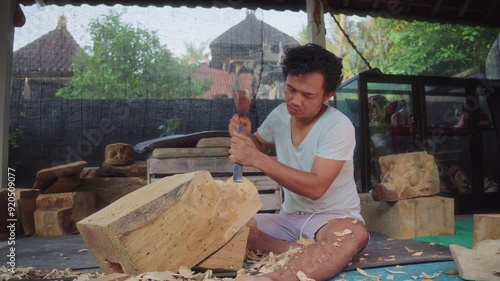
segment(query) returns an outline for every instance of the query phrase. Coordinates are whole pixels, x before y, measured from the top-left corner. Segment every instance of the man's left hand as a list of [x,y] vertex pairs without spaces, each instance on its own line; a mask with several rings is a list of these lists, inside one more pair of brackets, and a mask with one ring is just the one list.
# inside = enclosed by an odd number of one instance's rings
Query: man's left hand
[[244,166],[253,166],[252,164],[255,159],[261,152],[257,148],[251,138],[245,135],[240,133],[235,133],[231,138],[231,146],[229,150],[230,155],[229,157],[232,162],[238,163]]

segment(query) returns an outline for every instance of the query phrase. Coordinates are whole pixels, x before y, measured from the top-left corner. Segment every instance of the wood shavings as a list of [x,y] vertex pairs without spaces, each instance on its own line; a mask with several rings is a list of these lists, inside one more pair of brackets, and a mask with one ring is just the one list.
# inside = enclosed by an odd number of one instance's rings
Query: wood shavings
[[385,240],[390,241],[396,240],[393,238],[388,238]]
[[334,245],[336,247],[340,247],[340,244],[338,242],[334,242],[333,246]]
[[392,248],[390,247],[384,247],[385,250],[390,250]]
[[420,277],[420,278],[431,279],[432,279],[440,275],[439,273],[434,273],[433,275],[429,275],[424,272],[423,271]]
[[406,251],[409,252],[415,252],[415,250],[413,250],[405,246]]
[[370,255],[368,254],[370,253],[364,253],[363,256],[365,256],[365,257]]
[[293,248],[283,253],[276,256],[272,251],[269,255],[263,255],[260,260],[253,264],[246,272],[253,272],[266,273],[278,271],[283,268],[283,267],[291,258],[291,257],[300,252],[303,248]]
[[424,253],[421,251],[417,252],[416,252],[411,255],[412,256],[420,256]]
[[386,280],[394,280],[394,275],[388,275],[387,277],[386,275]]
[[300,239],[295,242],[299,244],[301,245],[306,246],[313,244],[314,242],[310,239],[303,237],[300,238]]
[[[13,271],[9,269],[4,266],[0,266],[0,274],[1,280],[7,281],[12,280],[16,280],[27,279],[31,280],[36,279],[57,279],[69,277],[70,278],[76,278],[81,281],[86,280],[94,279],[103,275],[103,274],[97,272],[93,273],[85,273],[73,271],[68,268],[63,270],[54,269],[52,270],[37,270],[32,267],[16,267]],[[86,275],[86,278],[82,277]],[[79,277],[82,275],[80,279]]]
[[357,224],[358,220],[356,219],[354,220],[352,220],[351,223],[353,224]]
[[395,271],[387,269],[385,270],[393,274],[406,274],[406,272],[402,271]]
[[190,269],[184,266],[182,266],[178,269],[178,273],[183,277],[186,278],[190,278],[192,277],[194,272]]
[[344,236],[352,233],[352,230],[350,229],[345,229],[341,232],[334,232],[335,235],[339,237],[343,237]]
[[380,281],[380,277],[370,274],[369,274],[365,271],[363,269],[357,268],[357,271],[364,276],[370,278],[375,281]]
[[394,255],[390,255],[390,257],[389,255],[387,259],[383,259],[386,261],[394,261],[395,260],[395,256]]
[[404,268],[404,266],[398,265],[396,265],[396,268]]
[[361,262],[365,262],[368,260],[366,258],[360,257],[359,260]]
[[300,271],[299,270],[296,274],[296,275],[300,281],[315,281],[314,279],[308,278],[304,272]]
[[84,248],[85,249],[81,249],[77,251],[80,252],[82,253],[83,252],[89,252],[89,250]]
[[140,280],[148,280],[167,281],[174,281],[178,279],[173,275],[176,273],[165,271],[163,272],[147,272],[139,275],[136,277]]
[[450,275],[457,275],[459,273],[458,270],[454,269],[449,269],[451,270],[447,270],[441,271],[444,273]]

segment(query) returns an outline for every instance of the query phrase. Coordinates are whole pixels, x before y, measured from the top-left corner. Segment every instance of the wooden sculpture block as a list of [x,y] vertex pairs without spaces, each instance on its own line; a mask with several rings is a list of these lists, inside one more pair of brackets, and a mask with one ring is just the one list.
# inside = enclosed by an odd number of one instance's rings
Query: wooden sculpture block
[[369,193],[360,194],[361,204],[361,214],[365,221],[367,228],[371,231],[380,232],[397,239],[408,239],[419,236],[448,235],[454,235],[454,199],[436,196],[424,197],[400,200],[394,203],[374,201]]
[[495,240],[500,240],[500,214],[475,214],[473,220],[474,220],[473,245],[481,241],[490,239]]
[[380,183],[377,184],[372,192],[373,199],[377,201],[392,202],[402,199],[414,198],[424,196],[430,196],[440,192],[440,183],[438,170],[432,155],[427,154],[424,150],[423,152],[417,152],[389,155],[380,157],[379,161],[381,169],[381,176]]
[[115,144],[110,144],[105,147],[105,159],[104,163],[111,165],[118,166],[129,165],[134,162],[134,153],[133,148],[130,144],[122,143],[113,143]]
[[102,271],[106,273],[119,272],[135,275],[149,271],[177,271],[180,266],[193,267],[218,250],[233,238],[236,234],[261,207],[259,195],[254,185],[246,179],[241,183],[235,183],[230,180],[225,182],[216,180],[205,170],[189,173],[179,174],[163,178],[131,193],[119,199],[110,205],[79,222],[77,226],[89,249],[93,254]]

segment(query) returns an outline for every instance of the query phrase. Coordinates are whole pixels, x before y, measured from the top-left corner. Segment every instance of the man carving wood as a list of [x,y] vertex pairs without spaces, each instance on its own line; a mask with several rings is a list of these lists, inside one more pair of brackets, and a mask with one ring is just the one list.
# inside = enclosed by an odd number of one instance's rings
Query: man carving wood
[[[298,280],[297,274],[304,274],[309,278],[317,280],[327,280],[342,271],[352,258],[367,246],[369,235],[360,213],[360,204],[353,176],[353,154],[355,146],[354,128],[350,120],[339,111],[327,105],[327,101],[332,98],[342,79],[342,60],[318,45],[309,44],[290,49],[286,53],[282,65],[285,78],[285,102],[273,110],[255,133],[251,135],[251,121],[246,117],[234,115],[230,121],[229,130],[231,137],[230,159],[243,165],[257,168],[284,187],[284,201],[280,214],[258,214],[248,222],[250,231],[247,248],[252,251],[282,253],[291,248],[302,247],[297,241],[304,237],[316,242],[303,248],[279,271],[257,276],[239,276],[236,280]],[[267,155],[273,146],[276,150],[277,161]],[[238,127],[242,123],[245,127],[245,133],[238,133]]]

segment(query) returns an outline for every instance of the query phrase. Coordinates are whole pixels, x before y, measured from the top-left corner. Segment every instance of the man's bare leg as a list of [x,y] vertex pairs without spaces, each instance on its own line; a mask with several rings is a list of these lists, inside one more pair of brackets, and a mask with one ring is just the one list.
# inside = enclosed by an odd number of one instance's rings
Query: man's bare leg
[[295,242],[277,239],[270,236],[256,228],[256,221],[252,218],[247,224],[250,228],[250,230],[247,242],[247,250],[255,252],[259,251],[266,254],[272,252],[278,254],[285,252],[292,248],[300,247],[301,245]]
[[[353,219],[348,218],[331,221],[317,232],[316,237],[317,242],[306,247],[298,253],[279,271],[257,276],[240,276],[235,280],[242,281],[260,280],[263,281],[280,281],[299,280],[296,276],[297,272],[302,271],[308,277],[319,281],[329,279],[340,273],[345,266],[350,262],[353,257],[365,248],[368,242],[368,232],[364,224]],[[353,232],[347,234],[346,228]]]

